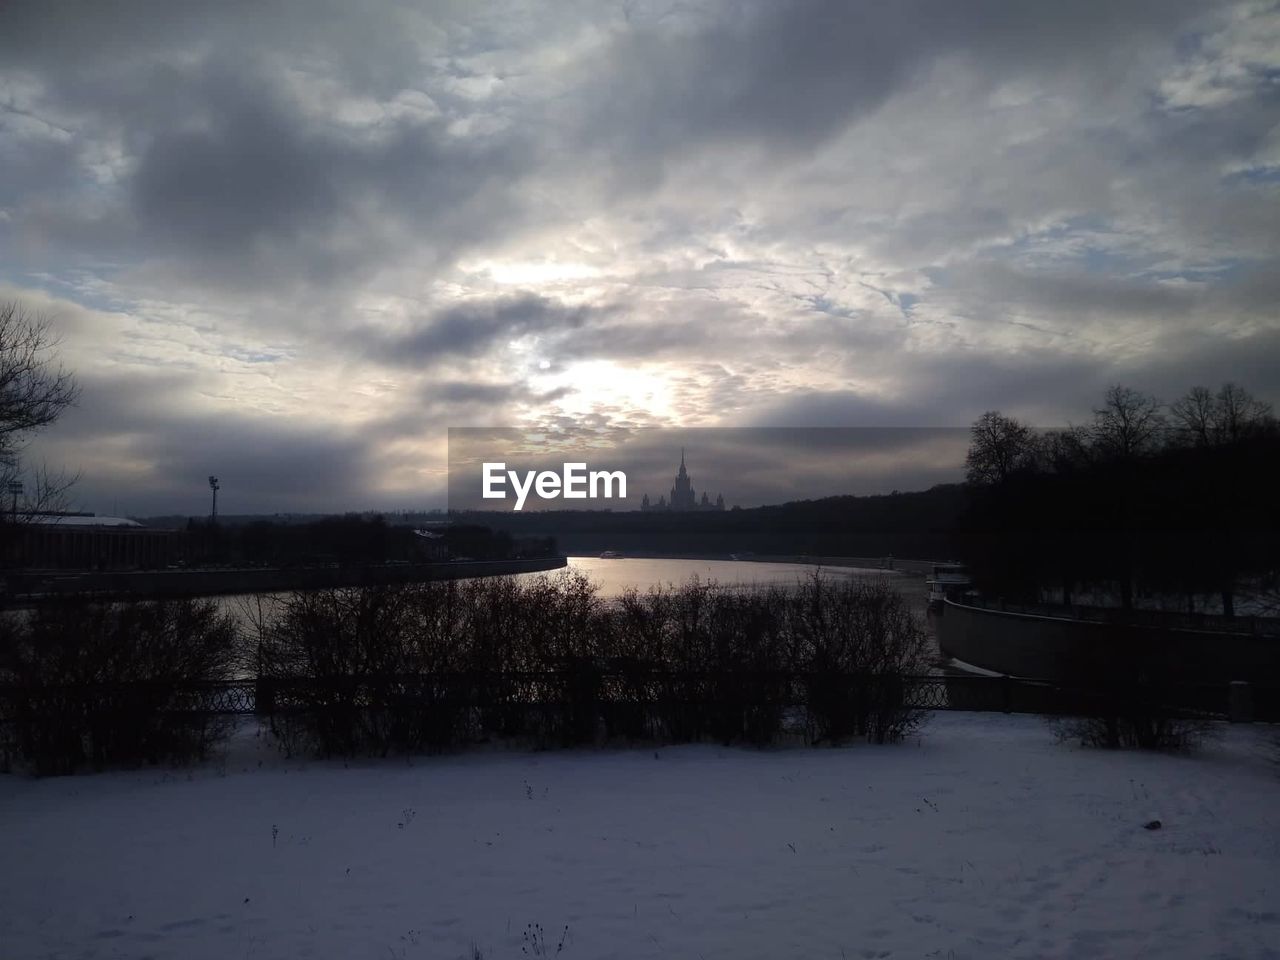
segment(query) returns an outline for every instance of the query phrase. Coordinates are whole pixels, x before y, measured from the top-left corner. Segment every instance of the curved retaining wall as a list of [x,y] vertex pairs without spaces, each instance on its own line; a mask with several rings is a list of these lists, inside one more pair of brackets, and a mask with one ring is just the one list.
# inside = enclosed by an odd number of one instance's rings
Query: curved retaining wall
[[93,573],[66,575],[17,574],[9,577],[9,594],[15,598],[82,593],[114,597],[176,597],[247,593],[267,593],[297,590],[433,581],[548,571],[566,566],[566,557],[536,559],[335,567],[269,568]]
[[992,610],[967,606],[947,600],[934,623],[941,652],[975,666],[1008,675],[1057,681],[1076,679],[1082,672],[1114,662],[1138,664],[1163,678],[1180,682],[1214,684],[1240,680],[1280,686],[1280,638],[1245,634],[1112,624]]

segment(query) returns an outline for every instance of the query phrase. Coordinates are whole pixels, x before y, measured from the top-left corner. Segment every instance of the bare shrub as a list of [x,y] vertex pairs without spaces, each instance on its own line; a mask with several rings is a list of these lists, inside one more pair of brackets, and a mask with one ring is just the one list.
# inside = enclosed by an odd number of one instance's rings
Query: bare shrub
[[1068,664],[1069,686],[1079,692],[1068,694],[1070,716],[1054,718],[1049,721],[1061,740],[1072,739],[1089,746],[1179,751],[1193,749],[1211,733],[1214,727],[1198,704],[1189,701],[1190,690],[1171,676],[1158,648],[1158,636],[1118,623],[1098,632],[1092,643],[1079,649]]
[[904,677],[925,672],[927,661],[927,638],[901,595],[882,579],[857,579],[833,581],[816,572],[787,596],[787,631],[792,645],[791,660],[803,679],[811,741],[835,743],[856,736],[878,744],[900,740],[923,721],[925,712],[906,706]]
[[639,709],[625,713],[630,731],[651,733],[678,742],[712,737],[724,741],[768,742],[779,734],[785,708],[803,703],[812,740],[837,742],[856,735],[877,743],[899,739],[921,722],[923,712],[906,707],[903,677],[925,671],[926,637],[899,594],[883,581],[835,580],[818,573],[789,588],[771,587],[734,590],[695,579],[681,586],[629,592],[621,598],[615,618],[627,694],[646,706],[650,722],[643,723]]
[[1126,688],[1111,687],[1108,692],[1089,697],[1079,716],[1053,717],[1049,722],[1060,740],[1078,741],[1081,745],[1114,749],[1139,749],[1173,751],[1190,751],[1214,734],[1214,724],[1194,710],[1170,700],[1159,690],[1135,683]]
[[133,603],[104,603],[64,598],[3,619],[0,629],[0,681],[3,685],[4,751],[38,774],[69,773],[86,766],[190,761],[203,758],[228,729],[226,720],[205,710],[205,682],[227,678],[233,659],[235,627],[212,601],[168,600]]
[[620,702],[614,706],[615,725],[634,737],[647,735],[671,742],[690,742],[710,737],[727,743],[743,741],[763,746],[780,733],[783,712],[792,700],[781,617],[785,594],[783,590],[764,588],[735,590],[694,578],[680,587],[656,587],[643,594],[631,590],[620,599],[611,618],[612,655],[617,671]]
[[370,754],[438,749],[478,738],[497,738],[543,747],[588,744],[604,738],[685,742],[707,739],[765,745],[778,739],[787,711],[807,704],[812,737],[834,741],[856,736],[880,743],[901,738],[922,716],[905,706],[903,676],[922,669],[924,637],[899,595],[885,584],[813,578],[795,587],[733,589],[694,579],[682,586],[628,592],[615,603],[601,602],[591,581],[574,571],[554,575],[299,593],[282,601],[271,622],[258,627],[261,676],[274,685],[272,726],[287,750],[308,749],[324,754]]
[[274,614],[258,625],[260,685],[269,685],[275,710],[271,718],[272,730],[289,752],[308,750],[324,755],[388,754],[445,748],[461,738],[466,709],[453,685],[440,682],[458,663],[454,642],[460,591],[450,582],[298,592],[280,600]]
[[1084,745],[1114,749],[1129,748],[1176,751],[1188,751],[1200,745],[1213,731],[1212,723],[1204,719],[1173,717],[1140,717],[1112,715],[1105,717],[1088,717],[1054,718],[1052,723],[1060,740],[1074,740]]

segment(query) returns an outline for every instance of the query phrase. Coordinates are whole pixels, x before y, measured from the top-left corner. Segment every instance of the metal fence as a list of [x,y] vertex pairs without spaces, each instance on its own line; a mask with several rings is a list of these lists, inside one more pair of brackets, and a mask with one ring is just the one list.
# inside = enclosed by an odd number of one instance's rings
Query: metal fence
[[[748,671],[685,673],[652,670],[613,672],[580,670],[482,674],[437,674],[424,676],[315,678],[267,678],[171,684],[156,683],[55,685],[34,687],[0,686],[0,724],[39,703],[68,702],[109,709],[151,706],[176,715],[287,715],[338,699],[353,706],[394,701],[403,705],[448,703],[460,707],[501,702],[533,707],[558,703],[575,696],[619,706],[677,702],[711,704],[727,690],[782,706],[804,708],[815,686],[850,698],[887,696],[911,709],[1074,715],[1091,715],[1115,702],[1134,703],[1224,720],[1231,715],[1230,688],[1224,684],[1086,688],[1026,679],[969,675],[856,676],[796,674],[772,671]],[[1280,721],[1280,689],[1254,687],[1248,693],[1256,719]]]
[[1280,617],[1266,616],[1238,616],[1228,617],[1217,614],[1195,613],[1136,608],[1132,609],[1083,605],[1069,605],[1046,603],[1024,603],[967,596],[959,602],[963,605],[991,611],[1042,617],[1058,618],[1105,624],[1174,630],[1275,637],[1280,638]]

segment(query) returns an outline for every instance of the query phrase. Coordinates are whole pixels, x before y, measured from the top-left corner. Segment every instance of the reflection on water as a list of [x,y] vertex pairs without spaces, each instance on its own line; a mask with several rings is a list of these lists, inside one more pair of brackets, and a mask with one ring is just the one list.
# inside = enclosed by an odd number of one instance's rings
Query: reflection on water
[[681,585],[693,577],[726,585],[790,585],[818,570],[833,578],[896,576],[892,572],[875,569],[844,567],[821,567],[809,564],[747,561],[690,559],[568,557],[568,568],[584,574],[599,586],[599,596],[610,598],[621,596],[631,586],[642,592],[655,585]]
[[726,585],[792,585],[817,571],[832,579],[863,578],[886,578],[903,597],[929,635],[933,659],[940,658],[932,623],[927,614],[928,590],[923,575],[881,569],[780,562],[654,558],[630,558],[568,557],[568,569],[582,572],[598,585],[600,597],[617,598],[632,586],[643,592],[655,585],[681,585],[694,576]]

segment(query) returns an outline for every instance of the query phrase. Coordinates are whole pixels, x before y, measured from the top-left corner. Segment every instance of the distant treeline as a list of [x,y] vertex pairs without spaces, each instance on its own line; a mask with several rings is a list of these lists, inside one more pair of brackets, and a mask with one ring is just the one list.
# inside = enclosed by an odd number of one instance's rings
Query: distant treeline
[[342,565],[432,561],[453,558],[495,560],[553,555],[557,547],[552,539],[517,537],[476,524],[457,524],[435,528],[428,537],[420,535],[413,527],[388,523],[384,517],[351,514],[296,522],[256,520],[247,523],[210,525],[207,521],[188,521],[188,531],[198,547],[194,554],[205,562],[274,566],[308,565],[318,563],[338,563]]
[[1275,597],[1280,537],[1280,426],[1269,407],[1232,383],[1214,393],[1199,387],[1166,407],[1148,395],[1120,386],[1109,390],[1090,424],[1044,433],[993,411],[976,421],[967,464],[971,498],[958,526],[957,542],[980,587],[992,595],[1036,600],[1048,588],[1068,604],[1085,590],[1110,593],[1126,608],[1141,594],[1180,597],[1190,612],[1209,598],[1227,615],[1234,614],[1237,594],[1245,588],[1257,598]]
[[519,538],[555,537],[565,554],[590,554],[610,550],[633,554],[754,554],[833,556],[886,556],[944,558],[954,554],[953,530],[965,504],[965,490],[961,484],[939,485],[925,491],[873,496],[842,496],[725,512],[687,513],[580,511],[476,513],[455,514],[455,519],[485,525]]

